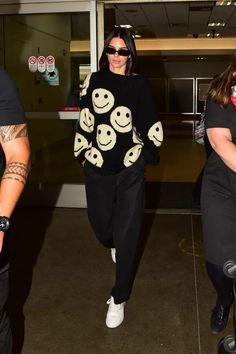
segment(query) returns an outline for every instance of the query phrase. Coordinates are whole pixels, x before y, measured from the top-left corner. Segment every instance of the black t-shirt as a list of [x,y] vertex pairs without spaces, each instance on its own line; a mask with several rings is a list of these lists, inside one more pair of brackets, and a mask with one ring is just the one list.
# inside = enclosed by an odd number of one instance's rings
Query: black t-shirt
[[[208,187],[230,196],[236,197],[236,173],[227,166],[216,152],[215,153],[214,149],[207,161],[205,169],[205,174],[206,182],[208,182]],[[217,104],[212,101],[208,101],[206,109],[206,128],[226,128],[230,130],[232,138],[232,142],[236,145],[236,106],[235,108],[231,102],[226,108],[222,108]]]
[[[26,120],[24,112],[20,102],[18,91],[14,83],[7,73],[0,67],[0,126],[4,126],[22,124],[26,122]],[[0,271],[7,264],[8,260],[6,245],[7,238],[5,235],[4,239],[4,243],[2,251],[0,254]],[[4,155],[2,150],[0,147],[0,175],[2,175],[5,167],[4,159]]]

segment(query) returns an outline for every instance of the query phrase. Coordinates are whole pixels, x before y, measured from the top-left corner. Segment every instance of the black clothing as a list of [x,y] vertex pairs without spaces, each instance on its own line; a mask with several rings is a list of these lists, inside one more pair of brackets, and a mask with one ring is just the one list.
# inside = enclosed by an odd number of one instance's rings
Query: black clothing
[[149,163],[156,164],[159,160],[159,148],[162,142],[163,136],[162,128],[148,84],[146,79],[138,75],[127,76],[113,73],[106,69],[88,76],[83,86],[80,116],[77,127],[77,132],[75,137],[74,154],[80,162],[85,161],[85,177],[88,216],[97,238],[105,247],[116,248],[116,280],[111,292],[116,304],[127,301],[130,295],[133,280],[134,262],[137,247],[144,208],[145,180],[145,165]]
[[[198,176],[193,190],[193,207],[195,207],[199,208],[200,206],[201,194],[202,186],[202,182],[204,171],[204,167],[203,167]],[[204,147],[206,155],[206,160],[208,159],[213,149],[209,141],[206,132],[203,139],[204,141]]]
[[206,267],[208,275],[211,281],[214,286],[217,293],[218,302],[224,306],[225,307],[229,307],[232,305],[233,299],[233,280],[225,275],[222,266],[206,262]]
[[230,310],[230,306],[225,307],[220,303],[218,301],[215,307],[212,312],[211,319],[211,329],[212,333],[216,334],[224,330],[226,327]]
[[[236,207],[236,173],[231,170],[223,161],[217,153],[213,150],[206,163],[204,172],[201,199],[202,218],[204,245],[206,261],[214,264],[223,266],[224,263],[230,259],[236,259]],[[209,101],[206,108],[206,128],[220,127],[229,129],[232,136],[232,142],[236,145],[236,108],[230,103],[225,109],[213,102]]]
[[142,157],[135,163],[129,167],[114,175],[104,176],[95,172],[89,163],[85,162],[86,188],[86,192],[88,207],[88,215],[90,222],[98,240],[106,247],[116,249],[116,279],[111,294],[114,298],[115,303],[119,304],[128,300],[130,295],[133,280],[134,262],[143,215],[144,204],[145,184],[144,176],[145,168],[145,163]]
[[[17,90],[13,82],[4,70],[0,68],[0,126],[5,126],[21,124],[25,123],[25,116],[22,108],[20,102]],[[5,310],[5,305],[7,300],[9,284],[8,285],[9,271],[9,258],[7,252],[6,244],[7,240],[7,234],[5,234],[4,239],[3,246],[2,250],[0,254],[0,354],[12,354],[12,335],[10,326],[9,319]],[[5,160],[4,155],[2,149],[0,151],[0,176],[2,176],[5,168]]]
[[[4,70],[0,68],[0,126],[6,126],[11,125],[22,124],[26,121],[24,112],[21,105],[19,98],[17,89],[14,83],[8,75]],[[0,269],[5,266],[8,262],[8,257],[6,247],[7,235],[4,238],[4,243],[2,251],[0,254]],[[2,175],[5,167],[4,164],[4,159],[3,152],[4,151],[0,150],[0,166],[1,168],[0,175]]]
[[96,172],[106,175],[117,173],[136,162],[141,154],[144,156],[146,163],[157,164],[159,160],[159,153],[158,148],[161,144],[163,137],[162,127],[158,119],[158,114],[151,93],[148,82],[144,77],[137,75],[127,76],[113,73],[106,69],[92,74],[85,81],[82,95],[80,117],[78,123],[74,149],[75,155],[81,163],[85,158],[93,165]]
[[9,319],[6,313],[5,308],[5,304],[7,300],[8,294],[8,286],[9,278],[8,269],[2,269],[0,272],[0,353],[3,354],[12,354],[12,337]]

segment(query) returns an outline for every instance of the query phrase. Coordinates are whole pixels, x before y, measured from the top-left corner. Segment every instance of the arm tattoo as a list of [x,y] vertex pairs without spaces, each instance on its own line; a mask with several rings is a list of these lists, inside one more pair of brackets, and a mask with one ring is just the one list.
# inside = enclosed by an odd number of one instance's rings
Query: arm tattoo
[[27,137],[27,130],[25,125],[21,126],[19,131],[19,125],[10,125],[8,126],[1,126],[0,129],[0,136],[2,140],[4,143],[20,137]]
[[15,138],[24,137],[28,137],[27,129],[25,125],[24,127],[22,127],[16,135]]
[[16,180],[24,184],[26,183],[27,176],[29,172],[29,169],[27,165],[23,163],[19,162],[12,162],[8,164],[7,163],[2,179],[9,179]]

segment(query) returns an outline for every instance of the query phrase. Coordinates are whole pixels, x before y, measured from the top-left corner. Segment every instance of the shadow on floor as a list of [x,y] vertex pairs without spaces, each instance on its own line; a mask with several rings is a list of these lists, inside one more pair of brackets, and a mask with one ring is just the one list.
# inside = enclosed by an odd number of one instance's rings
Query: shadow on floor
[[23,208],[19,208],[15,211],[10,236],[11,259],[10,276],[10,288],[8,306],[9,315],[11,320],[14,346],[13,349],[13,354],[20,354],[24,343],[25,325],[24,326],[25,321],[23,309],[31,290],[33,272],[37,262],[37,260],[43,246],[47,230],[52,220],[53,208],[34,208],[27,207]]

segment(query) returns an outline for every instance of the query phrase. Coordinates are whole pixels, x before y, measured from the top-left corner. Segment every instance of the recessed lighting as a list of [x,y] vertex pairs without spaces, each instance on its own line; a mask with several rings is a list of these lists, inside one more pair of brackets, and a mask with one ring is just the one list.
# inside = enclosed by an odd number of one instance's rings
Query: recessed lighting
[[132,28],[132,25],[126,24],[128,25],[117,25],[113,26],[115,27],[129,28],[127,29]]
[[227,0],[221,0],[216,2],[216,6],[223,6],[236,5],[236,0],[229,1]]
[[212,33],[207,33],[207,37],[212,37],[213,38],[218,37],[221,35],[219,33],[215,32],[214,33],[210,32]]
[[225,23],[223,22],[212,22],[208,23],[208,26],[211,27],[224,27],[225,25]]

